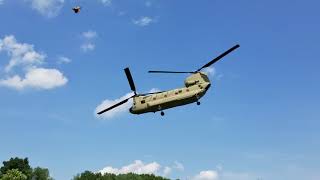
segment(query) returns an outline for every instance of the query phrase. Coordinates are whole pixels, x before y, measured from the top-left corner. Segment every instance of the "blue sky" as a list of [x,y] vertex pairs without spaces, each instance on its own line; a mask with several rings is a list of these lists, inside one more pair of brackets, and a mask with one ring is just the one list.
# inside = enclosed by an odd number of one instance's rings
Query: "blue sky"
[[[96,0],[2,0],[0,7],[0,135],[2,139],[0,147],[0,162],[16,156],[29,158],[33,166],[49,167],[52,176],[58,180],[71,179],[73,175],[85,170],[99,171],[103,169],[117,173],[125,172],[120,168],[126,166],[134,172],[152,172],[172,178],[203,180],[249,180],[264,179],[283,180],[320,179],[319,102],[320,98],[318,41],[320,41],[319,2],[314,0],[300,1],[285,0],[253,1],[248,0],[234,1],[203,0],[199,1],[164,0],[114,0],[110,1]],[[108,118],[97,118],[94,114],[95,108],[105,100],[113,101],[129,93],[130,89],[123,71],[129,65],[139,92],[147,92],[154,88],[164,90],[182,86],[186,75],[148,74],[148,69],[193,71],[237,43],[241,45],[239,49],[214,65],[215,74],[211,74],[212,87],[202,100],[201,106],[191,105],[167,110],[165,118],[157,114],[133,115],[121,111]],[[73,14],[70,8],[79,4],[83,7],[80,14]]]

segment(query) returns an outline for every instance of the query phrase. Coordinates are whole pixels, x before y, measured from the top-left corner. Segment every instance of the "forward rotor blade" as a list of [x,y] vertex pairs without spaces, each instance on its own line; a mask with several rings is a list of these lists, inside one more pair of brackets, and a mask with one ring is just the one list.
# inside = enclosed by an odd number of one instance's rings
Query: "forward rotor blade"
[[112,106],[97,113],[98,115],[99,113],[99,115],[104,113],[108,111],[121,105],[125,103],[131,98],[134,96],[132,96],[128,98]]
[[225,56],[227,55],[236,49],[240,47],[240,45],[238,44],[234,46],[217,57],[202,67],[196,71],[196,72],[200,71],[204,68],[208,67],[215,63],[221,59]]
[[195,72],[191,72],[177,71],[147,71],[150,73],[193,73]]
[[131,90],[135,92],[136,94],[136,90],[134,82],[131,74],[129,68],[125,68],[124,70],[128,80]]

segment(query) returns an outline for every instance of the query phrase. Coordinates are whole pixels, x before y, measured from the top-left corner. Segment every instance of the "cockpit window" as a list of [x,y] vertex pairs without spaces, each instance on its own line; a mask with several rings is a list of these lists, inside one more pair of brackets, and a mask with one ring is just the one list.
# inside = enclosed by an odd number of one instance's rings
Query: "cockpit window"
[[207,76],[203,74],[201,74],[201,76],[205,82],[210,82]]

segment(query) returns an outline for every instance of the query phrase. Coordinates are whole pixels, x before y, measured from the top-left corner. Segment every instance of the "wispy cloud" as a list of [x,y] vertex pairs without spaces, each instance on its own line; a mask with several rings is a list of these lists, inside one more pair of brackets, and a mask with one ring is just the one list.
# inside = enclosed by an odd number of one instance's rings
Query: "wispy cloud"
[[84,41],[80,47],[83,51],[84,52],[93,51],[95,49],[96,45],[95,46],[94,41],[98,36],[98,35],[96,31],[88,30],[90,31],[83,32],[81,35],[84,40]]
[[174,164],[173,168],[176,169],[180,171],[184,171],[184,165],[181,163],[177,161],[175,161]]
[[147,16],[142,16],[144,17],[141,17],[137,19],[133,20],[133,24],[137,25],[138,26],[144,27],[150,25],[150,24],[155,22],[155,19]]
[[[34,50],[34,45],[25,43],[19,43],[13,35],[9,35],[0,40],[0,52],[6,52],[9,57],[9,62],[5,69],[5,78],[0,78],[0,86],[4,86],[18,90],[22,90],[27,88],[42,89],[46,90],[51,89],[65,85],[69,81],[59,70],[55,69],[42,68],[41,66],[45,60],[46,56],[44,53],[40,53]],[[18,73],[19,71],[26,73],[22,76],[16,73],[14,73],[13,69],[18,69]]]
[[4,2],[4,0],[0,0],[0,4],[1,6]]
[[152,2],[150,1],[146,1],[145,4],[146,7],[151,7],[152,6]]
[[90,30],[82,33],[82,37],[84,37],[84,38],[89,40],[93,39],[97,37],[97,32]]
[[30,3],[32,8],[38,12],[42,15],[43,15],[50,18],[57,16],[59,13],[64,4],[64,0],[26,0],[26,2]]
[[208,67],[204,69],[201,71],[207,74],[212,77],[215,76],[216,72],[216,69],[213,67]]
[[91,43],[85,43],[81,45],[81,49],[85,52],[92,51],[95,49],[95,44]]
[[103,5],[107,6],[111,6],[112,4],[112,0],[99,0],[99,3],[100,1]]
[[57,63],[60,64],[67,64],[72,62],[73,61],[69,58],[64,56],[60,56],[59,58],[58,56],[58,60]]
[[10,58],[8,65],[6,65],[5,70],[7,72],[11,71],[14,67],[19,66],[26,66],[28,67],[36,65],[42,64],[46,56],[44,53],[41,53],[34,50],[34,46],[30,44],[22,43],[17,42],[16,38],[12,35],[8,36],[7,36],[2,39],[0,39],[0,52],[3,51],[7,52]]

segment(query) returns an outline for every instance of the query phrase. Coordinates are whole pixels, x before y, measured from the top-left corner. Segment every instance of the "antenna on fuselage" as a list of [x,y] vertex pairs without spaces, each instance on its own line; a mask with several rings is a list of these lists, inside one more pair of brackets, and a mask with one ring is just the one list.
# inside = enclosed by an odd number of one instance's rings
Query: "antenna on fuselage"
[[236,49],[240,47],[240,45],[238,44],[234,46],[217,57],[212,60],[208,63],[203,66],[197,70],[195,71],[147,71],[150,73],[169,73],[173,74],[176,73],[174,74],[186,73],[190,73],[192,74],[200,72],[201,70],[210,66],[218,61]]

